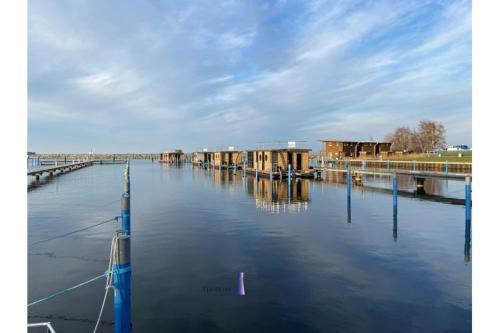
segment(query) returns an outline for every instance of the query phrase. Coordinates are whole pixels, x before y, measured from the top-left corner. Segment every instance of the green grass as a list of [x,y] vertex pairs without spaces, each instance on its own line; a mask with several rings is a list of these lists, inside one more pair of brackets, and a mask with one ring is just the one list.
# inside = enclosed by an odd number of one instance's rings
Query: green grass
[[429,162],[459,162],[468,163],[472,162],[472,155],[465,155],[462,157],[458,157],[456,153],[454,155],[446,156],[442,154],[440,158],[438,155],[432,155],[428,156],[424,155],[416,156],[407,156],[397,157],[391,156],[388,160],[399,161],[411,161],[416,160],[414,161]]

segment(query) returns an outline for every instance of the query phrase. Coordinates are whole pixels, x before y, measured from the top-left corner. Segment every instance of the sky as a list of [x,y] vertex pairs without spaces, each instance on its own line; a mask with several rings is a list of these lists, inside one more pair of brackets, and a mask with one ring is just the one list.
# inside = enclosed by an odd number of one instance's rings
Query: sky
[[146,153],[180,149],[187,151],[233,147],[237,149],[254,148],[258,142],[285,141],[306,141],[306,147],[319,151],[321,139],[361,140],[382,140],[386,134],[401,126],[416,128],[420,120],[429,119],[444,123],[448,144],[471,144],[471,1],[384,0],[310,1],[105,1],[94,0],[54,1],[32,0],[28,2],[28,150],[41,153],[60,152],[85,152]]

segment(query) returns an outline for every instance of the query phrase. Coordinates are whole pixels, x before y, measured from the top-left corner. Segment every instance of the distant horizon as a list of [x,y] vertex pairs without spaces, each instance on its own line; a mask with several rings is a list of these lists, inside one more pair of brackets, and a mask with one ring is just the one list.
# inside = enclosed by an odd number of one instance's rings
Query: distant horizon
[[315,151],[319,146],[316,139],[331,138],[350,140],[379,140],[398,127],[417,128],[419,120],[428,119],[444,123],[448,145],[472,144],[471,133],[472,101],[471,0],[429,1],[299,1],[235,1],[144,2],[136,3],[113,1],[60,2],[28,2],[28,151],[164,151],[179,148],[191,152],[221,146],[252,147],[259,141],[304,139]]

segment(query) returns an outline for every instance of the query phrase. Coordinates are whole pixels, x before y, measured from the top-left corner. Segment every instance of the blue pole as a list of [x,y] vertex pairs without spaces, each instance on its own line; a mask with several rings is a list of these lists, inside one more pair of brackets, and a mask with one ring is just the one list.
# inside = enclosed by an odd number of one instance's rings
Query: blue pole
[[117,255],[118,261],[113,266],[114,306],[114,333],[129,333],[131,329],[131,274],[130,251],[130,235],[120,235],[117,240]]
[[414,173],[416,170],[416,162],[414,159],[413,164],[413,169],[412,167]]
[[393,214],[396,215],[397,215],[398,197],[398,179],[396,174],[394,174],[393,179]]
[[465,184],[465,218],[466,222],[470,222],[471,220],[471,179],[470,177],[466,177]]
[[445,173],[447,177],[448,175],[448,161],[446,161],[445,166]]
[[347,200],[348,218],[348,223],[352,222],[351,221],[351,180],[351,172],[348,168],[346,176],[347,194]]
[[273,177],[272,170],[273,172],[272,167],[272,163],[271,161],[270,170],[269,168],[270,174],[270,178],[269,176],[270,179],[271,184],[272,182]]
[[255,173],[256,179],[258,182],[258,167],[259,163],[258,158],[256,162],[256,166],[255,171],[256,169]]
[[243,166],[243,177],[246,177],[246,161],[244,161]]
[[126,192],[122,194],[121,201],[121,229],[130,234],[130,194]]
[[291,164],[288,164],[288,183],[290,187],[291,179]]

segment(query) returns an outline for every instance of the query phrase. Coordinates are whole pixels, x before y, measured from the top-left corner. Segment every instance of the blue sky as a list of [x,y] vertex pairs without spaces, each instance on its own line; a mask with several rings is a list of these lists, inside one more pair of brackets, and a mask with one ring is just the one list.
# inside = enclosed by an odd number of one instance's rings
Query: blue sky
[[362,140],[383,138],[385,134],[400,126],[416,127],[420,119],[438,120],[446,126],[448,144],[471,143],[471,1],[366,1],[88,1],[49,1],[33,0],[28,5],[28,150],[41,152],[156,152],[178,148],[188,151],[235,146],[242,149],[254,147],[257,141],[307,140],[309,148],[319,149],[318,139],[328,138]]

